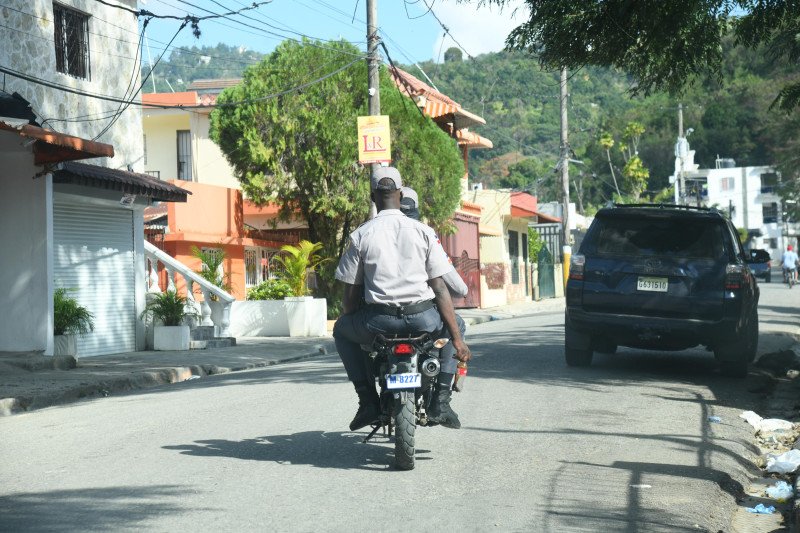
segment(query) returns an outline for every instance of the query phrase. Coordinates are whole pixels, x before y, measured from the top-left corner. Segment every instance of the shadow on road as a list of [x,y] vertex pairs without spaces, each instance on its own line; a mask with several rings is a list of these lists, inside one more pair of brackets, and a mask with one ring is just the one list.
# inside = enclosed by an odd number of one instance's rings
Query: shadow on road
[[186,494],[186,486],[158,485],[141,487],[109,487],[22,493],[0,496],[0,528],[4,531],[51,531],[55,532],[145,530],[147,520],[185,511],[180,505],[168,503],[171,498],[177,500]]
[[[388,470],[393,461],[394,454],[393,445],[387,438],[379,436],[367,443],[362,443],[363,434],[340,432],[307,431],[286,435],[279,435],[259,437],[237,441],[220,439],[195,441],[191,444],[165,446],[162,448],[180,452],[181,454],[202,457],[225,457],[237,459],[259,461],[269,461],[284,465],[307,465],[319,468],[375,470]],[[417,449],[417,460],[425,460],[430,458],[424,456],[430,451]]]

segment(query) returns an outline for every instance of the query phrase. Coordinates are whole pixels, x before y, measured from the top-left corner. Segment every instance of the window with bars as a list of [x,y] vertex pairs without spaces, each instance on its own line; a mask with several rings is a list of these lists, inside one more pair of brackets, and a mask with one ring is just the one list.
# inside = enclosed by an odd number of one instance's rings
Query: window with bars
[[771,203],[766,203],[762,205],[762,213],[763,223],[778,223],[778,204],[774,202]]
[[733,191],[735,188],[735,182],[733,177],[722,177],[720,183],[721,187],[721,191]]
[[192,161],[191,138],[190,130],[177,130],[177,175],[178,179],[186,181],[192,181]]
[[56,71],[78,78],[89,80],[90,76],[88,15],[61,5],[53,3],[54,21],[54,35],[56,62]]

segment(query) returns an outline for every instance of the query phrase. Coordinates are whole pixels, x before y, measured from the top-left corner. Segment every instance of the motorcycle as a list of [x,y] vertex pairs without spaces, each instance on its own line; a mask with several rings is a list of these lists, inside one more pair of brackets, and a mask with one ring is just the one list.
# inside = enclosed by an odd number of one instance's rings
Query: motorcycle
[[417,425],[425,426],[430,423],[427,414],[436,384],[436,378],[440,371],[438,351],[448,343],[450,339],[444,338],[434,340],[429,333],[425,333],[417,337],[391,336],[377,335],[369,353],[373,375],[379,377],[381,413],[378,424],[374,425],[372,431],[363,441],[368,442],[382,427],[387,436],[391,437],[393,432],[395,437],[395,459],[396,467],[401,470],[412,470],[415,465],[415,434]]

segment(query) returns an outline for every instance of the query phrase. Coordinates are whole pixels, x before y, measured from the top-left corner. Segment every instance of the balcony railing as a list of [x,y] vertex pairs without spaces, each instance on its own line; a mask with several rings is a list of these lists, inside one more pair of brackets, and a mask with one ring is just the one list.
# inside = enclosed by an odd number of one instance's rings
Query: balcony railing
[[[148,293],[162,293],[159,283],[158,272],[158,264],[161,263],[167,274],[167,290],[176,291],[175,275],[181,275],[186,285],[186,294],[188,305],[195,309],[200,316],[200,326],[216,326],[220,337],[229,337],[231,303],[236,300],[232,295],[209,282],[174,258],[156,247],[151,243],[145,240],[144,247],[146,260]],[[222,311],[217,324],[212,318],[211,302],[213,296],[221,305]],[[194,297],[194,284],[197,284],[203,296],[203,302],[197,302]]]

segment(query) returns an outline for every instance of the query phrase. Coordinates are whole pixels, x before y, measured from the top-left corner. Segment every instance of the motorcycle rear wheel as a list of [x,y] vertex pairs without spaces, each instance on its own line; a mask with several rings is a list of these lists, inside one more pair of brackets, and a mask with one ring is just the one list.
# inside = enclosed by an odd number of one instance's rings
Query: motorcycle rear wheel
[[416,421],[413,394],[406,394],[395,400],[394,408],[395,430],[395,459],[396,467],[400,470],[412,470],[415,465],[415,437]]

